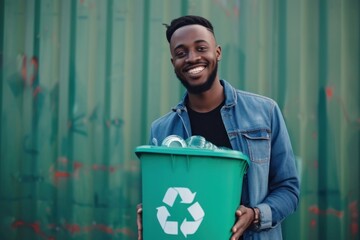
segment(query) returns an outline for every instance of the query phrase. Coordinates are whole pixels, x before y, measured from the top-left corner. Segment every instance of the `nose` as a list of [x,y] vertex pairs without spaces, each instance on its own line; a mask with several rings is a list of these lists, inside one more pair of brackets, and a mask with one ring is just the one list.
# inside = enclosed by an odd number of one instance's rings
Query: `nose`
[[194,51],[189,51],[187,58],[184,60],[187,62],[195,62],[197,61],[202,57],[199,55]]

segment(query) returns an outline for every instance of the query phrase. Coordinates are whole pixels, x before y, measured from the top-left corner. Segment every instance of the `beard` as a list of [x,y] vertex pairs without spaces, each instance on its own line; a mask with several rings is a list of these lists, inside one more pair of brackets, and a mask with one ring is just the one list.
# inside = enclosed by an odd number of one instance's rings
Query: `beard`
[[177,77],[185,88],[186,88],[189,93],[196,94],[200,94],[204,92],[205,92],[211,88],[216,78],[217,74],[218,63],[217,62],[213,70],[206,81],[203,84],[194,86],[190,85],[186,80],[186,79],[180,76],[176,70],[175,73]]

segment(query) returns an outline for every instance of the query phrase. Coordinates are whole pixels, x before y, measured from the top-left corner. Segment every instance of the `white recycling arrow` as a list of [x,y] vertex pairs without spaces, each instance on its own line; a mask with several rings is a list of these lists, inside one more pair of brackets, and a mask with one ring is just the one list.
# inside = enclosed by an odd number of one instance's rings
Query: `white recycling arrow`
[[192,203],[195,197],[196,193],[197,192],[193,193],[187,188],[178,187],[174,188],[168,188],[167,192],[166,192],[164,197],[162,201],[171,207],[172,207],[175,201],[178,194],[180,195],[182,201],[180,202],[183,203]]
[[187,219],[184,220],[180,227],[181,232],[183,233],[185,237],[190,234],[194,234],[197,230],[201,223],[205,214],[203,210],[198,202],[196,202],[187,209],[195,221],[187,221]]
[[160,224],[163,229],[165,228],[166,221],[168,217],[169,215],[170,217],[170,214],[167,209],[166,207],[162,206],[157,208],[158,212],[157,210],[157,217]]
[[178,193],[175,189],[176,188],[168,188],[167,193],[166,191],[165,195],[163,199],[163,202],[170,206],[171,207],[172,207],[174,203]]
[[167,221],[167,219],[170,215],[166,207],[162,206],[157,208],[157,217],[159,222],[165,233],[170,234],[177,235],[178,233],[178,223],[176,222],[171,221]]
[[164,231],[166,234],[177,235],[178,233],[178,223],[174,221],[168,221],[165,226]]
[[197,230],[199,227],[203,219],[201,219],[197,221],[187,221],[187,219],[185,218],[180,227],[181,232],[182,232],[185,237],[185,238],[190,234],[194,234]]
[[[187,208],[190,214],[194,221],[189,221],[185,218],[180,227],[181,231],[186,238],[190,234],[194,234],[197,230],[203,220],[205,213],[198,202],[196,202]],[[196,192],[192,193],[188,188],[178,187],[170,187],[166,192],[162,201],[169,206],[172,207],[175,202],[177,195],[180,195],[181,203],[189,204],[193,202],[196,194]],[[157,217],[160,224],[163,230],[166,234],[177,235],[178,233],[178,222],[174,221],[167,221],[168,217],[171,216],[168,210],[165,206],[161,206],[157,208]]]
[[195,197],[196,193],[197,192],[193,193],[187,188],[175,188],[175,189],[179,194],[182,200],[181,204],[182,203],[192,203]]
[[198,202],[195,203],[188,208],[188,210],[191,215],[194,219],[195,221],[199,220],[203,218],[205,214],[203,210]]

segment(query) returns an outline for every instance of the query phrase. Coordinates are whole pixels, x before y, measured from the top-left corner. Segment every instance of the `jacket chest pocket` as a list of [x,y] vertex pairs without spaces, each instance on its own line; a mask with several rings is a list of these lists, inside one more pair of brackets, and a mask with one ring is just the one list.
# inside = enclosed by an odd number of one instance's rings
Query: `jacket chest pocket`
[[254,130],[250,131],[242,132],[242,134],[246,141],[248,149],[249,155],[251,161],[257,163],[264,163],[269,162],[270,159],[271,141],[270,131],[265,129],[257,129],[259,130]]

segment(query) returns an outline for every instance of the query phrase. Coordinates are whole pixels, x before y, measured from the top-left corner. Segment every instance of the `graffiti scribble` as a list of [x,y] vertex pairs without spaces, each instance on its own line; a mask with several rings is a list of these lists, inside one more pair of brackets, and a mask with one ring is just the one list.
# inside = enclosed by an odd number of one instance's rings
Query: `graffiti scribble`
[[331,208],[329,208],[325,210],[320,209],[320,208],[315,205],[313,205],[309,207],[309,211],[317,215],[331,215],[335,216],[339,218],[342,218],[344,214],[344,212],[343,211],[339,211],[335,209]]

